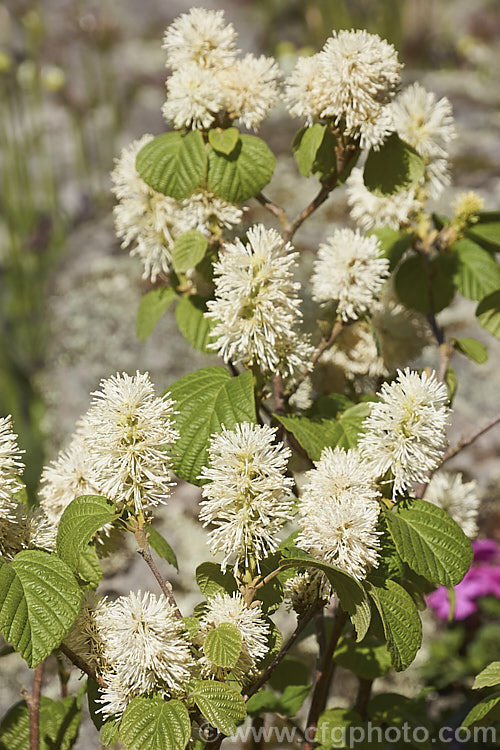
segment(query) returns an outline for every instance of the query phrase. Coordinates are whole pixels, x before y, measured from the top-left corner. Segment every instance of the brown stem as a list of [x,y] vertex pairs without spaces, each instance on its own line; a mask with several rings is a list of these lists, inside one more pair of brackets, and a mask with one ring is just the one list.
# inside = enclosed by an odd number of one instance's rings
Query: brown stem
[[74,652],[63,642],[60,644],[59,649],[73,664],[90,677],[102,688],[107,688],[107,684],[104,679],[97,675],[95,669],[86,662],[78,655]]
[[274,409],[277,414],[284,414],[286,411],[286,402],[284,397],[283,388],[283,382],[282,377],[279,373],[274,373],[272,379],[273,387],[274,405]]
[[439,381],[443,383],[445,382],[446,372],[452,355],[454,351],[453,345],[443,341],[439,347],[439,353],[440,361],[438,370],[436,376]]
[[442,460],[441,465],[452,458],[475,441],[480,437],[499,423],[500,423],[500,414],[498,414],[482,427],[476,430],[468,436],[461,439],[459,441],[455,446],[451,447],[446,451]]
[[61,698],[63,699],[68,696],[68,691],[67,687],[70,676],[70,670],[66,669],[64,665],[60,653],[55,654],[56,657],[58,674],[60,683]]
[[371,691],[373,683],[372,679],[359,678],[359,683],[356,701],[354,708],[359,714],[363,720],[367,720],[367,711],[368,705],[371,695]]
[[244,698],[246,700],[258,691],[264,685],[303,631],[309,622],[314,616],[318,610],[318,603],[307,611],[303,616],[298,618],[296,627],[286,644],[282,648],[274,660],[264,671],[254,684],[250,686]]
[[147,532],[141,528],[137,528],[135,531],[135,536],[139,546],[138,552],[149,567],[158,583],[162,592],[173,607],[175,616],[179,619],[182,619],[182,614],[179,609],[173,593],[172,586],[169,581],[165,581],[160,574],[152,557],[147,541]]
[[35,669],[32,693],[27,699],[29,714],[30,734],[30,750],[39,750],[39,736],[40,714],[40,702],[41,690],[44,666],[44,662],[41,662]]
[[259,193],[256,197],[256,200],[267,210],[278,218],[281,227],[284,232],[288,224],[288,217],[285,210],[280,206],[276,204],[265,196],[263,193]]
[[307,721],[307,727],[302,750],[313,750],[316,730],[319,717],[325,708],[327,700],[334,669],[333,655],[345,624],[347,620],[347,615],[339,606],[335,616],[332,632],[326,648],[318,663],[315,679],[311,704]]
[[284,242],[289,242],[293,237],[295,233],[311,214],[324,203],[334,188],[337,181],[337,177],[335,174],[335,180],[333,184],[323,184],[320,190],[311,203],[302,210],[293,221],[288,224],[284,229],[282,234]]
[[287,398],[294,394],[298,388],[308,375],[313,371],[315,366],[322,356],[325,351],[330,348],[341,333],[343,329],[344,325],[341,320],[337,320],[333,326],[332,330],[329,337],[321,341],[316,351],[307,367],[297,380],[295,382],[293,386],[287,393]]

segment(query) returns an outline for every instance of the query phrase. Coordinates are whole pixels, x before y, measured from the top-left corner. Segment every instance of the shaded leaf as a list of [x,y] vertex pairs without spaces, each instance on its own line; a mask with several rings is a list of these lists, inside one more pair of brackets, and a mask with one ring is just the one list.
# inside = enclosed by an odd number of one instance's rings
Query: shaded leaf
[[187,197],[205,181],[207,166],[207,154],[201,133],[197,130],[192,130],[185,133],[181,133],[177,131],[168,132],[158,136],[144,146],[139,152],[136,158],[136,167],[139,174],[146,183],[156,191],[180,200]]

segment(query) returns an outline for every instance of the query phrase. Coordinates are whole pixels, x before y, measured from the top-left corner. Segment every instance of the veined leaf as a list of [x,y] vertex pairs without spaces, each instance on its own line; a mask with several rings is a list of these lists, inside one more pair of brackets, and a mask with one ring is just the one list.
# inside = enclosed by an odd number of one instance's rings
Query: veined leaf
[[184,750],[188,743],[191,732],[191,723],[187,709],[180,700],[172,700],[165,702],[158,694],[151,697],[139,696],[131,701],[125,710],[119,728],[119,736],[126,750]]
[[454,278],[455,283],[460,293],[467,298],[479,301],[489,294],[500,290],[500,267],[490,253],[469,239],[464,238],[454,243],[452,249],[458,261]]
[[234,150],[240,139],[240,133],[236,127],[230,127],[225,129],[219,128],[209,130],[208,133],[209,142],[213,149],[216,151],[229,156]]
[[212,351],[207,347],[211,341],[211,331],[213,330],[215,323],[205,317],[206,307],[205,301],[199,295],[190,295],[182,297],[175,310],[175,317],[179,330],[185,339],[196,349],[206,353]]
[[391,133],[378,150],[371,150],[368,155],[364,170],[364,182],[367,188],[376,195],[390,195],[409,188],[423,177],[425,169],[424,161],[414,148],[400,138],[396,133]]
[[208,240],[202,233],[196,230],[190,230],[180,235],[176,240],[172,252],[172,262],[176,273],[182,273],[194,268],[201,262],[204,257],[208,247]]
[[500,661],[496,661],[491,663],[476,676],[473,686],[473,689],[478,689],[500,685]]
[[471,726],[478,722],[485,723],[490,723],[499,719],[500,717],[500,691],[498,691],[486,697],[473,707],[462,722],[462,726],[467,727]]
[[233,203],[241,203],[258,194],[270,180],[275,167],[275,158],[265,142],[256,136],[242,135],[233,151],[227,155],[211,149],[208,156],[208,188],[222,198]]
[[240,693],[228,684],[211,680],[207,681],[198,681],[193,694],[195,702],[205,718],[222,733],[228,736],[235,734],[237,724],[245,718],[246,714],[245,704]]
[[472,338],[463,337],[454,339],[453,342],[454,348],[460,351],[470,359],[479,364],[485,363],[488,359],[488,351],[482,342]]
[[[81,696],[72,696],[56,701],[42,695],[40,699],[39,720],[39,750],[70,750],[77,740],[81,718]],[[0,750],[27,750],[30,746],[30,727],[29,712],[26,703],[22,701],[13,706],[3,718],[0,727]]]
[[178,563],[176,555],[174,551],[166,539],[153,527],[148,527],[148,540],[149,544],[156,553],[157,554],[178,570]]
[[368,583],[365,585],[380,615],[393,665],[396,671],[403,671],[412,663],[420,647],[422,638],[422,627],[418,611],[412,598],[403,587],[392,580],[387,580],[384,587],[376,587]]
[[210,598],[217,594],[228,593],[234,593],[237,589],[236,583],[234,577],[229,571],[223,572],[218,564],[211,562],[206,562],[199,565],[196,570],[196,580],[201,592],[205,597]]
[[137,337],[141,340],[145,340],[153,332],[154,328],[161,317],[176,297],[176,293],[172,287],[162,287],[153,290],[144,295],[141,301],[137,312],[136,329]]
[[476,316],[481,326],[498,339],[500,339],[500,290],[499,290],[483,298],[476,308]]
[[139,174],[146,183],[156,191],[180,200],[187,197],[205,181],[207,166],[207,154],[201,133],[197,130],[192,130],[186,133],[181,133],[177,131],[168,132],[158,136],[144,146],[136,156],[136,167]]
[[234,667],[238,661],[241,652],[242,644],[242,637],[240,632],[236,626],[228,622],[223,622],[219,626],[208,632],[203,645],[203,650],[206,657],[215,665],[226,669]]

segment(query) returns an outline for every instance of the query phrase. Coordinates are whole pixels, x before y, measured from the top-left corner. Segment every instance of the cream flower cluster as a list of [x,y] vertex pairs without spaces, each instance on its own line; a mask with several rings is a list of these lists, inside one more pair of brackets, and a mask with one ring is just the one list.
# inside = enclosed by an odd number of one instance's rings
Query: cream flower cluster
[[238,239],[233,243],[227,243],[219,260],[214,264],[215,282],[215,299],[208,302],[206,317],[217,322],[211,333],[215,341],[211,346],[227,362],[259,365],[264,372],[270,373],[279,372],[287,378],[303,370],[313,351],[307,339],[297,331],[297,326],[301,319],[300,301],[297,295],[300,284],[293,281],[292,269],[296,264],[297,253],[292,252],[291,244],[285,244],[278,232],[259,224],[250,228],[247,235],[249,241],[245,244]]
[[346,450],[337,447],[324,449],[314,469],[307,473],[307,482],[304,487],[299,506],[299,520],[300,532],[296,541],[297,545],[318,559],[341,568],[359,580],[364,579],[370,568],[378,565],[379,533],[376,529],[380,510],[378,499],[380,493],[375,485],[373,475],[356,450]]
[[358,231],[345,228],[336,230],[319,248],[318,257],[314,265],[312,280],[313,299],[319,302],[334,301],[338,315],[343,321],[354,320],[371,309],[389,273],[389,260],[381,256],[381,243],[375,236],[365,237]]
[[424,499],[447,511],[469,538],[474,538],[478,532],[477,519],[480,503],[477,481],[464,482],[461,472],[455,474],[441,470],[433,476],[425,492]]
[[113,185],[112,189],[118,201],[113,210],[117,235],[125,248],[130,247],[132,256],[138,256],[144,267],[143,277],[155,282],[158,277],[166,278],[172,269],[172,252],[175,241],[183,232],[195,229],[210,238],[212,225],[229,228],[238,224],[241,220],[243,213],[241,209],[203,189],[198,190],[181,202],[157,192],[147,185],[136,170],[136,157],[140,150],[153,139],[152,135],[146,134],[123,149],[111,175]]
[[379,401],[372,405],[370,414],[363,424],[364,431],[359,442],[359,449],[373,475],[387,480],[390,472],[394,481],[393,494],[402,493],[416,483],[425,481],[429,472],[437,468],[446,444],[446,426],[448,422],[448,394],[446,386],[438,381],[434,374],[412,372],[408,368],[398,372],[397,377],[392,383],[384,383],[379,394]]
[[[238,681],[248,680],[268,651],[268,636],[270,631],[269,626],[263,619],[260,606],[247,607],[240,593],[227,594],[223,593],[216,595],[208,600],[206,609],[200,623],[201,646],[209,632],[224,623],[229,623],[235,626],[241,634],[242,646],[238,661],[231,671]],[[220,679],[225,676],[226,671],[214,664],[205,656],[200,659],[201,670],[207,676],[214,676]]]
[[257,129],[278,98],[278,86],[279,70],[275,59],[263,56],[255,57],[251,53],[239,58],[236,46],[237,36],[232,24],[225,24],[224,12],[194,8],[187,13],[180,15],[166,30],[163,46],[167,53],[167,66],[173,71],[167,82],[167,98],[162,110],[166,120],[176,128],[193,128],[204,129],[237,121],[250,129]]
[[80,421],[70,446],[50,465],[44,469],[42,476],[41,503],[48,516],[56,523],[66,506],[76,497],[83,494],[101,494],[114,501],[119,509],[127,506],[137,513],[167,500],[171,492],[170,461],[168,451],[179,437],[172,420],[174,403],[167,396],[157,397],[148,374],[137,372],[135,376],[119,374],[101,382],[101,390],[94,393],[92,406]]
[[376,196],[365,187],[361,168],[355,168],[347,181],[347,194],[352,216],[365,230],[385,225],[397,229],[410,222],[421,209],[428,197],[438,198],[446,186],[450,184],[448,146],[456,136],[451,104],[447,98],[437,99],[434,93],[428,91],[417,82],[405,89],[394,101],[391,106],[393,128],[401,138],[415,148],[425,162],[425,173],[421,183],[389,196]]
[[288,79],[285,94],[291,115],[305,118],[309,126],[316,119],[332,119],[346,135],[359,140],[362,148],[378,147],[392,130],[392,112],[389,106],[399,86],[401,65],[394,47],[376,35],[360,30],[334,32],[320,52],[310,57],[300,59]]
[[203,485],[200,518],[204,526],[213,525],[208,541],[213,554],[222,553],[224,557],[222,563],[223,570],[233,559],[236,573],[252,564],[259,569],[259,562],[277,549],[279,543],[278,534],[286,521],[291,520],[293,479],[284,475],[291,452],[280,443],[274,443],[276,430],[266,425],[261,426],[242,422],[233,430],[223,429],[221,433],[212,436],[209,450],[210,464],[202,469],[201,479],[209,481]]

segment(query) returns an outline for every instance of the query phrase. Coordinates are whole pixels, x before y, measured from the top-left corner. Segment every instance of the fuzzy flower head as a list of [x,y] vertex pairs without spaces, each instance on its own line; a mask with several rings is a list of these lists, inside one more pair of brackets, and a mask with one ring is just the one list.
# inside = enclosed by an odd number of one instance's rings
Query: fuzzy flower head
[[220,260],[214,264],[215,277],[215,299],[208,302],[206,317],[217,322],[211,334],[215,340],[211,347],[216,350],[225,361],[248,364],[257,364],[266,372],[280,372],[287,377],[293,369],[281,352],[288,341],[297,339],[296,324],[301,319],[300,302],[296,294],[301,285],[293,281],[292,269],[296,264],[297,253],[291,253],[291,244],[284,244],[279,234],[274,229],[266,229],[262,224],[249,228],[247,245],[237,239],[234,244],[227,244]]
[[477,481],[464,482],[461,473],[452,473],[443,471],[434,474],[426,490],[424,499],[445,510],[462,529],[469,538],[473,538],[478,534],[477,519],[480,503]]
[[235,560],[235,572],[242,571],[250,565],[256,565],[259,570],[259,562],[277,549],[279,532],[286,521],[290,520],[293,498],[291,488],[294,480],[285,476],[290,451],[280,443],[274,443],[276,430],[266,425],[261,426],[242,422],[233,430],[223,429],[221,433],[212,436],[209,451],[210,467],[204,467],[200,478],[209,481],[203,486],[200,518],[204,526],[213,525],[208,542],[214,555],[220,552],[224,555],[222,567],[226,568],[231,559]]
[[191,63],[173,73],[167,80],[167,98],[162,108],[163,117],[176,128],[191,127],[201,129],[209,129],[214,122],[218,112],[224,108],[224,92],[222,86],[214,75],[213,71]]
[[[104,656],[110,671],[103,670],[103,675],[108,682],[107,675],[115,677],[115,690],[118,684],[129,700],[136,695],[156,690],[167,696],[182,694],[186,683],[189,679],[194,665],[189,646],[183,634],[183,624],[181,619],[177,618],[173,607],[162,594],[158,597],[148,592],[143,594],[131,592],[129,596],[122,596],[105,607],[95,611],[93,615],[101,641]],[[104,712],[108,713],[106,706],[106,695],[103,695]]]
[[410,488],[413,483],[425,481],[428,473],[437,467],[446,445],[445,429],[448,422],[448,393],[445,385],[439,382],[433,374],[412,372],[408,368],[403,371],[399,370],[395,381],[390,384],[384,383],[379,394],[379,401],[372,405],[370,414],[363,424],[365,431],[359,442],[360,451],[374,475],[382,479],[390,471],[394,479],[393,495],[401,493]]
[[297,539],[297,545],[317,558],[341,568],[359,580],[363,579],[370,568],[378,564],[379,534],[376,530],[380,507],[377,499],[380,494],[374,485],[373,476],[355,449],[347,451],[338,448],[325,448],[314,469],[308,472],[299,507],[299,519],[300,533]]
[[469,225],[477,223],[479,219],[479,213],[484,209],[484,201],[475,191],[467,191],[459,194],[453,203],[454,215],[451,223],[460,231],[466,229]]
[[8,519],[14,514],[17,502],[13,497],[14,493],[21,489],[22,485],[20,479],[24,469],[24,465],[21,460],[21,452],[18,445],[18,439],[12,428],[12,418],[9,416],[4,418],[0,418],[0,518]]
[[231,65],[236,55],[236,33],[232,24],[226,24],[223,11],[207,10],[203,8],[192,8],[189,12],[179,15],[166,30],[162,47],[167,51],[167,65],[174,70],[181,69],[193,62],[201,68],[210,68],[227,67]]
[[231,67],[221,71],[218,78],[224,92],[225,107],[231,120],[237,119],[249,129],[256,129],[265,118],[279,96],[277,84],[280,74],[277,62],[273,58],[262,56],[258,57],[248,54],[236,61]]
[[365,230],[386,226],[396,229],[409,224],[413,218],[424,207],[416,185],[388,196],[380,196],[370,192],[364,183],[363,170],[359,168],[354,168],[346,183],[347,197],[351,218],[355,221]]
[[284,599],[285,605],[288,611],[294,610],[299,616],[304,615],[311,607],[320,602],[325,603],[330,597],[331,587],[325,576],[317,571],[305,571],[290,578],[285,582],[284,589]]
[[92,406],[83,419],[81,427],[87,452],[93,473],[92,481],[101,488],[101,492],[116,503],[119,508],[127,506],[138,512],[149,506],[166,501],[170,493],[171,483],[169,473],[170,460],[167,452],[178,437],[172,419],[174,403],[166,396],[157,398],[148,373],[134,375],[118,374],[101,382],[101,390],[95,392]]
[[337,230],[319,249],[318,258],[314,265],[314,273],[312,278],[313,298],[320,303],[332,300],[336,303],[337,313],[344,321],[355,319],[361,314],[370,310],[389,273],[389,260],[381,256],[380,242],[375,236],[363,237],[360,232],[345,228]]
[[307,63],[300,60],[289,78],[286,96],[292,115],[305,116],[309,124],[316,118],[329,118],[339,125],[346,134],[359,140],[362,148],[377,147],[393,129],[391,112],[387,105],[392,101],[400,82],[400,65],[394,47],[376,35],[360,30],[333,32],[321,52],[309,59]]
[[[240,593],[225,594],[217,594],[207,602],[207,607],[200,624],[201,635],[204,640],[209,632],[224,623],[229,623],[235,626],[241,634],[242,644],[241,652],[236,665],[231,670],[238,679],[247,679],[250,673],[254,672],[259,663],[268,652],[268,644],[269,626],[263,619],[260,606],[247,607]],[[202,671],[208,676],[213,675],[223,679],[224,671],[204,657],[201,660]]]

